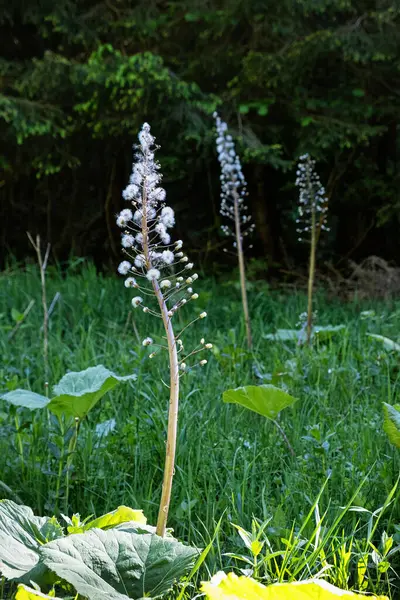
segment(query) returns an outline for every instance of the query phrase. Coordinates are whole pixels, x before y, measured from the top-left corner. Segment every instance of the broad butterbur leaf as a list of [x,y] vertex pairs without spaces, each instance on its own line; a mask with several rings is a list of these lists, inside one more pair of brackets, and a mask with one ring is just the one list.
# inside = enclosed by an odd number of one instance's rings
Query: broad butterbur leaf
[[72,535],[49,543],[41,548],[41,556],[46,566],[72,585],[79,594],[91,600],[125,600],[129,598],[155,598],[167,593],[172,587],[175,580],[179,579],[192,565],[198,552],[196,549],[186,546],[171,538],[163,538],[154,534],[140,534],[112,529],[105,531],[98,529],[93,529],[85,533]]
[[0,398],[8,403],[18,407],[22,407],[27,408],[31,410],[41,409],[46,407],[49,403],[49,399],[42,395],[36,393],[29,390],[18,389],[9,392],[0,396]]
[[341,332],[345,332],[347,329],[346,325],[341,324],[335,326],[331,325],[323,326],[319,326],[317,325],[313,328],[312,335],[316,337],[321,341],[328,340],[336,334]]
[[9,500],[2,500],[0,504],[0,571],[7,579],[28,581],[33,578],[36,582],[43,577],[45,570],[39,564],[39,549],[41,545],[63,536],[63,530],[55,518],[35,516],[30,508],[26,506],[19,505]]
[[16,595],[15,596],[15,600],[38,600],[42,599],[51,600],[60,600],[59,598],[45,594],[27,586],[20,584],[17,589]]
[[107,529],[112,528],[120,524],[133,521],[134,522],[146,525],[147,521],[146,517],[144,515],[142,510],[135,509],[125,506],[119,506],[117,509],[81,525],[75,526],[69,526],[67,529],[69,533],[82,533],[94,528],[103,529]]
[[[264,339],[279,341],[292,341],[301,343],[306,341],[306,333],[305,329],[278,329],[275,333],[263,334]],[[327,340],[334,336],[335,334],[346,331],[346,326],[342,324],[334,326],[333,325],[321,326],[315,325],[312,330],[311,338],[317,338],[321,341]]]
[[388,437],[390,442],[398,448],[400,448],[400,405],[397,404],[393,406],[384,402],[383,404],[384,418],[384,429]]
[[247,408],[274,421],[281,410],[292,405],[298,400],[286,392],[272,385],[266,384],[258,386],[245,386],[223,392],[223,401],[227,403],[235,403]]
[[112,418],[108,420],[97,424],[95,428],[95,432],[98,437],[100,438],[108,436],[115,429],[116,425],[116,419]]
[[[148,533],[152,534],[156,532],[156,527],[137,521],[128,521],[130,522],[125,522],[115,526],[113,529],[130,533],[134,533],[141,534]],[[172,530],[167,529],[165,536],[166,538],[174,539],[172,534]]]
[[13,405],[20,406],[33,410],[47,407],[57,416],[64,416],[83,419],[87,414],[105,394],[121,382],[136,379],[136,375],[119,376],[107,369],[102,364],[79,372],[68,372],[53,389],[55,396],[50,400],[46,397],[28,390],[19,389],[3,394],[0,398]]
[[369,333],[366,333],[368,337],[376,340],[382,343],[385,349],[391,351],[400,351],[400,344],[392,340],[391,339],[381,335]]
[[55,415],[59,416],[64,415],[75,418],[83,419],[86,415],[108,391],[112,389],[121,382],[136,379],[136,375],[132,375],[120,377],[102,365],[98,365],[79,372],[73,372],[67,373],[53,389],[55,396],[47,406]]
[[298,342],[300,337],[302,334],[302,330],[286,329],[278,329],[275,333],[264,334],[263,337],[265,339],[279,341],[293,341]]
[[[352,592],[342,590],[320,579],[313,579],[306,581],[277,584],[265,586],[251,578],[245,577],[239,577],[233,573],[226,574],[221,571],[213,577],[210,582],[203,583],[201,588],[209,600],[335,600],[338,598],[345,600],[349,600],[365,598],[365,596]],[[372,600],[389,600],[384,596],[367,596]]]

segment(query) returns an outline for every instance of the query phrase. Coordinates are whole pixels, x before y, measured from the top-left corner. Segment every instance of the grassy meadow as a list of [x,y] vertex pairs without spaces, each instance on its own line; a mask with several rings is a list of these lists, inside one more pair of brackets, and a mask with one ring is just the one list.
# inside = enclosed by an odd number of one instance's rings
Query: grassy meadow
[[[307,303],[304,292],[270,291],[265,282],[252,282],[248,290],[255,348],[252,356],[246,349],[239,288],[234,280],[217,281],[200,278],[196,289],[201,297],[175,318],[207,311],[209,316],[186,330],[182,338],[187,349],[197,346],[202,338],[214,344],[206,366],[193,369],[182,377],[177,459],[169,523],[178,538],[187,543],[204,547],[215,537],[203,569],[212,573],[221,568],[249,568],[249,564],[239,558],[251,556],[233,523],[251,532],[261,527],[260,536],[270,556],[259,575],[273,580],[309,577],[330,566],[332,583],[359,590],[360,557],[366,560],[365,591],[396,594],[398,566],[396,527],[400,524],[399,490],[396,486],[400,466],[399,453],[389,442],[383,428],[382,402],[393,404],[398,400],[399,379],[398,356],[367,336],[367,331],[397,339],[400,326],[400,301],[344,302],[318,291],[315,301],[320,325],[343,325],[347,328],[326,341],[316,341],[311,348],[264,337],[278,328],[294,328]],[[47,303],[60,293],[49,322],[49,387],[57,383],[65,373],[101,364],[121,375],[136,374],[138,378],[108,393],[83,422],[72,461],[67,491],[65,466],[68,435],[61,423],[47,413],[8,406],[0,402],[0,463],[1,495],[31,506],[36,514],[100,515],[122,504],[142,509],[151,524],[156,520],[162,480],[168,400],[168,364],[165,352],[149,360],[150,350],[140,343],[147,335],[162,342],[162,331],[157,319],[130,308],[131,291],[124,288],[122,279],[97,273],[93,265],[77,260],[62,271],[48,267]],[[40,278],[36,266],[9,268],[0,275],[0,392],[23,388],[45,394],[41,292]],[[264,417],[221,401],[223,391],[244,385],[270,383],[283,388],[298,399],[295,405],[281,412],[279,423],[293,448],[293,457],[278,428]],[[21,325],[13,332],[19,316],[33,299],[35,303]],[[384,532],[394,540],[389,553]]]

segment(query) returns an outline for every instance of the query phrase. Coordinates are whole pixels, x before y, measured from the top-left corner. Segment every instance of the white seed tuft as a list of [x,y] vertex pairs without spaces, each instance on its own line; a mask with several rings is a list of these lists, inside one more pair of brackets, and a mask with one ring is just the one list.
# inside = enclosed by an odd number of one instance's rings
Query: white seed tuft
[[136,308],[143,302],[143,298],[139,296],[135,297],[134,297],[131,302],[133,307]]

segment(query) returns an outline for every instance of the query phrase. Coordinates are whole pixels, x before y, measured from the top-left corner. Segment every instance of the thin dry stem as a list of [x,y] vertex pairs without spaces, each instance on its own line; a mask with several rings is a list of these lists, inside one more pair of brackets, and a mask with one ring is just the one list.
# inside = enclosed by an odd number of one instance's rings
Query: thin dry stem
[[[156,534],[164,538],[165,534],[171,497],[172,485],[175,467],[176,442],[177,436],[178,419],[179,397],[179,368],[177,348],[171,319],[168,315],[168,309],[162,292],[156,279],[153,279],[152,284],[159,306],[168,344],[170,375],[170,394],[165,462],[162,491],[156,529]],[[143,244],[143,253],[145,258],[147,271],[151,268],[151,263],[149,247],[149,234],[147,220],[146,200],[145,186],[143,186],[143,194],[142,198],[143,206],[142,226]]]
[[157,281],[153,280],[153,286],[160,308],[167,337],[170,367],[170,394],[166,451],[163,485],[157,524],[156,533],[161,536],[165,535],[166,527],[171,496],[172,485],[175,466],[176,445],[178,421],[179,395],[179,367],[177,349],[171,319],[168,315],[167,307]]
[[295,452],[287,437],[285,432],[278,422],[277,420],[273,420],[274,425],[276,426],[283,439],[287,446],[291,455],[294,457],[296,456]]
[[310,344],[311,340],[312,332],[313,300],[313,294],[315,271],[315,262],[317,241],[316,220],[315,208],[313,206],[312,210],[311,233],[310,261],[309,266],[308,293],[307,323],[307,329],[306,327],[307,337],[307,344]]
[[36,241],[34,241],[30,233],[28,231],[27,234],[28,238],[36,253],[40,271],[40,275],[42,292],[43,320],[43,358],[44,362],[45,384],[46,396],[48,391],[49,370],[48,353],[48,334],[49,312],[47,304],[46,285],[46,272],[51,246],[48,242],[44,256],[42,256],[40,236],[36,235]]
[[252,339],[250,319],[248,307],[246,284],[246,278],[244,258],[240,222],[240,216],[238,200],[239,200],[238,194],[234,190],[233,194],[234,202],[235,230],[240,277],[240,282],[244,317],[246,330],[248,348],[252,350]]

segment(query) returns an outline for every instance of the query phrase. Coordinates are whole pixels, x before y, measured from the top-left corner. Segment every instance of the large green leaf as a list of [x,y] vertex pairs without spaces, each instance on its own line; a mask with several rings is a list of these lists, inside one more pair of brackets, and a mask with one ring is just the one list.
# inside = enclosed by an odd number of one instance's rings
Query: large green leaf
[[376,340],[382,343],[385,349],[392,351],[392,350],[399,351],[400,351],[400,344],[397,343],[389,338],[386,337],[381,335],[369,333],[367,333],[367,336]]
[[94,529],[84,533],[72,535],[49,543],[41,548],[41,555],[45,564],[60,577],[73,585],[77,592],[90,600],[124,600],[128,598],[158,597],[168,592],[176,579],[178,579],[191,567],[198,552],[195,548],[185,546],[172,538],[163,538],[154,534],[138,534],[112,529],[106,530]]
[[4,400],[10,404],[27,408],[31,410],[39,409],[46,407],[50,400],[46,397],[36,393],[29,390],[18,389],[7,393],[0,396],[0,399]]
[[274,333],[264,334],[263,337],[265,339],[279,341],[295,341],[297,342],[302,334],[302,330],[286,329],[279,329]]
[[19,505],[10,500],[2,500],[0,504],[0,571],[6,578],[23,580],[28,582],[33,577],[33,573],[36,573],[35,579],[42,576],[44,571],[38,564],[39,560],[39,549],[41,545],[63,536],[63,530],[55,518],[35,516],[29,507]]
[[297,399],[280,389],[272,385],[265,384],[260,386],[245,386],[223,392],[223,401],[227,403],[235,403],[245,407],[270,419],[275,420],[279,412],[285,408],[295,403]]
[[[279,341],[285,341],[306,342],[306,333],[305,329],[301,329],[297,330],[293,329],[278,329],[275,333],[263,334],[264,339]],[[317,326],[313,327],[311,337],[313,338],[317,337],[320,341],[329,339],[336,334],[344,331],[347,329],[345,325],[341,324],[335,326],[331,325],[323,326]]]
[[323,326],[318,326],[316,325],[313,329],[313,336],[317,337],[320,340],[325,340],[329,339],[338,333],[346,331],[347,327],[343,324],[340,324],[335,326],[331,325]]
[[397,404],[393,406],[384,402],[383,404],[384,418],[384,429],[388,436],[390,442],[398,448],[400,448],[400,405]]
[[102,364],[79,372],[73,372],[67,373],[53,389],[55,396],[47,406],[55,415],[59,416],[64,415],[81,419],[89,412],[102,397],[105,394],[121,382],[136,379],[136,375],[132,375],[121,377],[107,369]]

